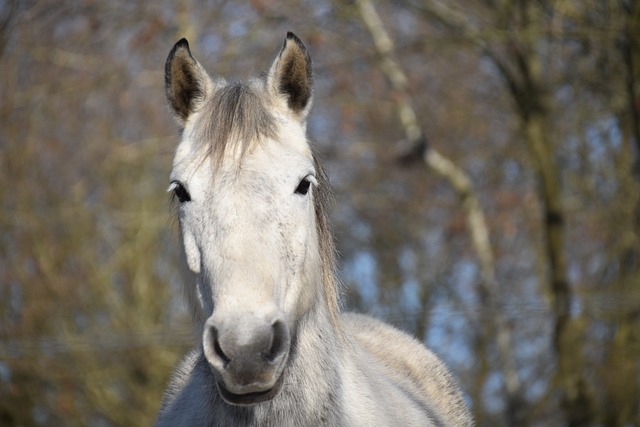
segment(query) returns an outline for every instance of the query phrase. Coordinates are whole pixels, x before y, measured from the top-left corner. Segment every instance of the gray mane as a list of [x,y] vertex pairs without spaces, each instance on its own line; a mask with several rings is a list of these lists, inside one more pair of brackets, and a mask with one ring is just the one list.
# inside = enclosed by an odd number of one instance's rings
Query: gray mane
[[276,120],[269,110],[266,98],[263,80],[257,79],[249,82],[236,82],[218,89],[202,107],[202,115],[195,129],[196,135],[196,140],[208,145],[206,153],[215,166],[219,165],[227,149],[239,149],[242,157],[249,150],[253,144],[263,141],[267,138],[276,138]]
[[339,319],[340,305],[340,295],[339,282],[336,278],[335,265],[335,246],[333,238],[333,234],[329,223],[328,210],[333,201],[333,194],[331,190],[331,185],[328,176],[319,161],[316,154],[314,154],[314,161],[318,182],[318,186],[314,195],[314,203],[316,218],[316,224],[320,248],[323,272],[323,284],[331,321],[334,327],[337,331],[341,331],[341,324]]

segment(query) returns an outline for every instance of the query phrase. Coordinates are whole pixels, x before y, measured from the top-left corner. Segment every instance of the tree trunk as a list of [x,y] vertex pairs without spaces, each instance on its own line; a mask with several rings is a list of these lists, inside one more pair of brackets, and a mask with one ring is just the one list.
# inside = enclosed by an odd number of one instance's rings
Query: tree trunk
[[[552,343],[557,361],[556,381],[559,388],[561,399],[560,404],[568,426],[579,427],[591,425],[595,414],[594,401],[584,377],[584,362],[582,352],[580,324],[571,314],[572,292],[567,275],[567,267],[564,244],[565,216],[561,196],[561,182],[554,155],[552,142],[548,136],[549,111],[544,100],[544,92],[537,81],[527,83],[514,95],[520,106],[520,117],[525,140],[529,148],[539,182],[544,234],[543,247],[543,257],[548,269],[548,287],[553,317],[553,328]],[[523,80],[528,76],[534,79],[530,62],[522,55],[519,63],[529,71],[523,73]]]

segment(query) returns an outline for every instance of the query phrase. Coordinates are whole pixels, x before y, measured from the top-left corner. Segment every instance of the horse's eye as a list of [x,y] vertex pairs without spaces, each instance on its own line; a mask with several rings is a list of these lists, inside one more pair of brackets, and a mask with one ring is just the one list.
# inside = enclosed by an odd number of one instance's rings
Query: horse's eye
[[191,197],[189,193],[180,182],[176,181],[172,181],[170,187],[169,186],[169,191],[173,191],[175,196],[177,197],[180,203],[191,201]]
[[302,179],[295,190],[295,193],[301,195],[305,195],[308,193],[311,183],[311,182],[308,177]]

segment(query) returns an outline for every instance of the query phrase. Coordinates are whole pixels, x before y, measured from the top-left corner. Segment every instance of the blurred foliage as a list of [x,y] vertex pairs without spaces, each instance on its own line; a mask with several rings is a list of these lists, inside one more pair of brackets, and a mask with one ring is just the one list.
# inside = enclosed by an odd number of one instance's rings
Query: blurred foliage
[[[241,4],[229,1],[93,1],[0,1],[0,388],[0,425],[151,425],[172,367],[196,340],[180,292],[184,281],[175,220],[165,191],[177,132],[163,98],[163,64],[174,41],[186,35],[194,53],[207,69],[229,78],[242,78],[266,69],[290,29],[305,41],[314,61],[316,93],[308,129],[331,174],[336,194],[333,216],[348,307],[373,313],[420,337],[447,361],[465,389],[480,426],[505,426],[510,418],[495,340],[485,332],[495,313],[482,304],[478,267],[458,200],[447,183],[418,163],[407,166],[397,162],[404,149],[394,93],[387,84],[370,37],[351,2],[254,0]],[[640,84],[640,6],[635,0],[404,1],[375,3],[396,45],[395,57],[408,75],[421,125],[430,142],[469,174],[487,217],[494,253],[499,307],[509,326],[522,392],[518,418],[525,425],[640,425]],[[548,215],[540,165],[526,141],[532,99],[544,100],[543,130],[560,202],[563,265],[560,272],[566,277],[569,330],[557,344],[557,313],[548,250]],[[558,374],[564,361],[579,360],[573,373],[588,391],[584,420],[571,421]]]

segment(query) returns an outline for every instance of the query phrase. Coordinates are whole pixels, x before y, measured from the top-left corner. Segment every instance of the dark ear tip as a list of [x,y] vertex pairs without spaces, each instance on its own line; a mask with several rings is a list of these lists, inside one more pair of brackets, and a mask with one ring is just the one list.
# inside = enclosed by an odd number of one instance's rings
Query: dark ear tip
[[169,87],[171,76],[171,64],[178,51],[184,48],[190,57],[191,55],[188,42],[186,38],[182,38],[177,42],[174,45],[168,55],[167,59],[165,63],[165,86]]
[[292,32],[288,31],[286,36],[285,45],[287,41],[292,41],[299,47],[303,50],[306,50],[306,48],[302,41]]
[[189,43],[188,42],[186,38],[181,39],[175,43],[169,55],[171,57],[180,49],[186,49],[186,51],[190,53]]
[[187,39],[183,38],[175,43],[168,55],[167,59],[165,63],[165,84],[169,84],[170,74],[170,68],[174,58],[179,50],[185,49],[189,57],[192,57]]
[[178,41],[177,41],[174,47],[183,47],[187,49],[189,49],[189,44],[187,39],[186,38],[182,38]]

